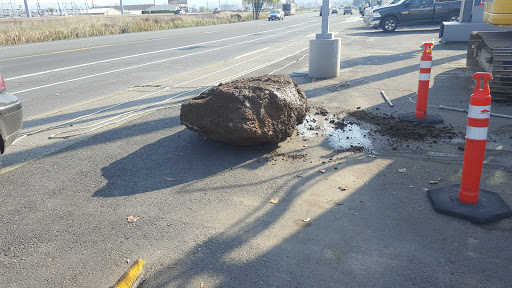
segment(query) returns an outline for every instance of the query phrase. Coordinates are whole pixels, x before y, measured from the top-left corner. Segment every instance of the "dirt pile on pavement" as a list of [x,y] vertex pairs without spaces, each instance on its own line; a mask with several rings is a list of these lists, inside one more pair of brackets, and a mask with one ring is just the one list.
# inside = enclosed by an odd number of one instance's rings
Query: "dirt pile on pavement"
[[263,144],[275,144],[283,141],[291,136],[297,125],[303,122],[307,109],[306,96],[299,86],[286,75],[266,75],[257,77],[248,78],[220,84],[216,87],[206,91],[181,106],[180,121],[189,129],[212,140],[243,146]]
[[428,138],[436,139],[443,138],[451,139],[457,137],[457,133],[454,132],[453,127],[442,125],[424,125],[400,121],[392,115],[380,114],[376,114],[366,110],[359,110],[348,113],[347,115],[356,119],[373,125],[377,127],[376,132],[382,135],[403,140],[423,141]]
[[363,110],[359,107],[354,110],[346,110],[344,109],[333,112],[328,111],[323,107],[319,107],[313,106],[310,110],[303,123],[297,127],[297,136],[302,136],[306,142],[310,138],[326,136],[325,142],[334,150],[340,152],[364,152],[373,153],[378,150],[381,151],[389,149],[396,150],[400,147],[406,148],[415,147],[419,149],[422,143],[430,147],[440,141],[464,137],[454,131],[454,127],[443,125],[424,125],[400,121],[395,116],[382,113],[376,109],[375,111],[367,110]]

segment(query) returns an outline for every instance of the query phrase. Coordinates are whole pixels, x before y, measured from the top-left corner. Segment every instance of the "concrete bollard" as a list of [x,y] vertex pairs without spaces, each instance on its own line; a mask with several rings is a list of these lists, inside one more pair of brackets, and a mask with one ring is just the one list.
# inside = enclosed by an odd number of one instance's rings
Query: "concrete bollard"
[[309,76],[315,78],[331,78],[339,76],[340,66],[341,39],[337,38],[329,39],[318,39],[318,36],[317,39],[310,40],[309,69]]

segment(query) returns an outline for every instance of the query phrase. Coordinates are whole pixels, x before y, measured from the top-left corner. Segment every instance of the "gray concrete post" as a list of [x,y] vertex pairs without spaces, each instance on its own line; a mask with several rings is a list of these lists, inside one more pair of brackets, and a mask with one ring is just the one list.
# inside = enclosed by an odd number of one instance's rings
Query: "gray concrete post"
[[339,76],[340,55],[341,45],[341,39],[337,38],[333,38],[333,34],[329,32],[329,27],[328,22],[330,11],[329,4],[329,0],[323,0],[322,11],[322,22],[321,33],[316,33],[316,39],[310,40],[309,66],[309,76],[315,78],[330,78]]
[[[329,0],[323,0],[322,7],[321,6],[322,12],[322,21],[321,34],[328,34],[329,32],[328,18],[330,13],[329,4]],[[319,39],[318,37],[318,33],[317,35],[317,39]],[[320,39],[325,39],[323,38],[322,38]]]

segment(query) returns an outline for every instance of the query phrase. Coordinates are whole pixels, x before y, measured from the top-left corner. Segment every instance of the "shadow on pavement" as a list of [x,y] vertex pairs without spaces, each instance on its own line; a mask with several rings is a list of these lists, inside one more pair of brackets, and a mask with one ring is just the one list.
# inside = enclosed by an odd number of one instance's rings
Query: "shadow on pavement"
[[[254,147],[239,147],[207,140],[189,130],[185,129],[147,145],[102,169],[102,176],[109,181],[105,186],[94,193],[94,197],[111,197],[126,196],[155,191],[203,179],[216,174],[233,168],[275,150],[277,146],[270,145]],[[255,169],[261,165],[256,160],[245,165],[245,169]]]
[[[75,143],[79,137],[86,137],[93,136],[97,131],[88,132],[82,135],[81,133],[90,129],[101,120],[108,127],[115,127],[120,119],[134,115],[134,118],[128,119],[122,121],[129,121],[132,119],[137,118],[136,114],[159,107],[162,108],[167,105],[178,104],[186,100],[173,98],[183,93],[175,93],[131,100],[122,103],[103,106],[60,114],[51,115],[26,121],[23,124],[23,133],[36,133],[19,140],[18,145],[25,148],[23,150],[9,153],[4,156],[4,167],[15,165],[42,157],[49,154],[61,153],[59,150]],[[137,128],[145,123],[133,125],[127,124],[119,129],[125,134],[116,134],[112,136],[114,141],[126,137],[132,137],[141,135],[147,132]],[[73,135],[72,130],[81,135],[76,135],[69,138],[55,139],[43,142],[46,144],[35,146],[31,145],[34,137],[37,140],[43,137],[47,137],[55,133],[63,135]],[[53,127],[59,127],[63,122],[68,124],[54,130]],[[159,124],[158,127],[170,128],[175,125],[163,126]],[[160,103],[172,98],[173,102]],[[166,122],[166,120],[159,120],[155,122]],[[106,124],[109,120],[113,123]],[[134,112],[128,113],[128,109]],[[148,94],[153,93],[149,90]]]
[[[419,73],[419,56],[418,59],[418,64],[408,66],[389,70],[383,73],[379,73],[355,79],[349,79],[350,85],[345,88],[347,89],[384,80],[415,72]],[[365,65],[383,65],[392,63],[404,59],[408,59],[412,58],[413,53],[400,53],[404,55],[397,60],[397,56],[392,57],[388,55],[363,57],[340,62],[341,68],[340,74],[344,73],[343,69],[351,68],[356,66]],[[321,87],[304,91],[308,98],[312,98],[324,95],[331,92],[340,91],[328,88],[330,87]],[[465,58],[465,55],[456,55],[439,59],[434,58],[433,65],[440,65],[460,60]],[[299,84],[306,81],[302,80]]]
[[[414,163],[383,155],[371,159],[364,154],[345,154],[341,163],[322,165],[315,164],[291,170],[285,169],[264,180],[271,181],[278,177],[289,179],[275,189],[283,193],[279,203],[271,208],[264,202],[251,209],[247,209],[239,220],[190,248],[186,253],[178,255],[165,266],[156,268],[140,286],[141,288],[158,287],[197,287],[203,281],[206,287],[396,287],[397,283],[405,287],[457,287],[477,282],[479,286],[505,287],[511,278],[507,265],[511,253],[506,240],[510,226],[510,220],[492,224],[498,227],[495,234],[463,221],[435,213],[422,189],[429,179],[440,177],[455,179],[460,165],[433,160]],[[367,181],[357,189],[352,189],[343,201],[329,203],[317,185],[336,173],[349,174],[366,167],[358,181]],[[305,217],[301,212],[323,210],[306,227],[295,227],[290,215]],[[201,151],[206,158],[202,163],[208,163],[216,158]],[[493,278],[480,271],[481,269],[492,269]],[[223,147],[214,147],[213,152],[227,153]],[[201,149],[202,143],[196,142],[190,150]],[[333,156],[332,151],[324,150],[324,158]],[[397,169],[405,167],[409,173],[398,173]],[[318,169],[326,169],[326,174],[317,173]],[[304,175],[304,178],[290,177],[297,174]],[[244,184],[258,186],[258,182]],[[232,161],[233,165],[244,161]],[[491,186],[501,187],[497,182]]]
[[[147,122],[131,125],[129,123],[115,129],[96,135],[92,135],[90,139],[80,142],[79,146],[85,147],[109,142],[132,137],[139,137],[147,133],[148,133],[146,125],[157,127],[171,128],[179,125],[174,123],[180,120],[174,121],[172,116],[166,119],[162,119],[148,123]],[[22,151],[11,153],[5,156],[9,157],[8,161],[9,165],[14,165],[18,164],[45,156],[59,154],[73,149],[77,149],[78,145],[72,145],[77,142],[76,138],[72,138],[68,139],[50,140],[57,142],[26,149]],[[59,149],[54,147],[67,147],[69,148]],[[48,153],[44,151],[51,151],[55,149],[55,152]],[[29,141],[30,138],[26,139],[22,139],[21,141]],[[110,138],[103,137],[108,134]],[[109,133],[115,130],[115,133]]]
[[[106,105],[67,113],[51,115],[52,116],[41,117],[26,121],[23,124],[23,129],[26,130],[33,127],[38,127],[42,125],[45,125],[49,127],[55,125],[54,123],[69,121],[74,125],[82,124],[117,116],[125,112],[124,109],[133,108],[137,109],[138,107],[157,103],[176,96],[182,94],[182,92],[177,92],[175,93],[130,100],[123,103]],[[104,110],[107,111],[107,115],[97,116],[93,116],[100,111]],[[141,94],[145,93],[147,94],[156,93],[156,91],[149,91],[147,92],[141,92]],[[73,120],[80,117],[85,117],[75,121]]]
[[[257,249],[258,245],[255,240],[274,229],[300,196],[313,186],[325,180],[325,176],[315,172],[320,168],[319,164],[315,166],[291,171],[285,171],[273,177],[280,178],[287,177],[289,180],[277,187],[276,191],[284,191],[280,203],[268,211],[268,203],[262,203],[256,207],[244,213],[244,217],[229,227],[200,244],[195,245],[187,254],[179,256],[179,260],[166,267],[159,268],[156,273],[142,283],[140,287],[194,287],[197,283],[192,281],[205,275],[214,275],[221,278],[216,280],[216,286],[205,277],[206,286],[217,287],[333,287],[328,284],[341,275],[335,276],[331,275],[338,270],[337,265],[331,261],[337,262],[341,260],[332,259],[317,266],[316,261],[320,261],[330,251],[322,251],[331,240],[330,230],[336,234],[342,230],[342,226],[351,224],[341,222],[337,224],[332,222],[337,216],[325,218],[325,214],[316,220],[311,227],[304,227],[283,240],[275,239],[275,247],[269,251],[261,250],[242,262],[237,261],[238,257],[245,259],[244,248]],[[352,164],[334,164],[321,167],[333,171],[335,166],[342,171]],[[371,158],[355,154],[348,162],[354,161],[371,162]],[[348,200],[347,204],[361,205],[359,200]],[[341,243],[354,235],[338,239]],[[292,177],[297,174],[308,175],[302,178]],[[324,237],[324,241],[313,243],[312,242]],[[308,274],[315,273],[315,278]],[[262,216],[255,219],[255,215]],[[336,215],[331,213],[327,215]]]

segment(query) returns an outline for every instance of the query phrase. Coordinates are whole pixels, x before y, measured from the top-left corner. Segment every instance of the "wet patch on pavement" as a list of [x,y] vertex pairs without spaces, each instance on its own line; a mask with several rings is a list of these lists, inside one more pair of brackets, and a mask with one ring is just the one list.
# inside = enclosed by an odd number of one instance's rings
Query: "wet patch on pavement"
[[333,150],[341,152],[356,152],[377,153],[383,150],[398,150],[398,148],[403,148],[408,149],[413,147],[420,150],[420,146],[427,145],[430,147],[443,141],[449,142],[465,136],[457,134],[452,126],[440,125],[424,125],[400,121],[394,116],[381,113],[377,111],[359,110],[345,111],[337,115],[330,113],[323,107],[312,107],[304,122],[297,127],[297,135],[302,136],[304,140],[314,137],[326,137],[326,141]]

